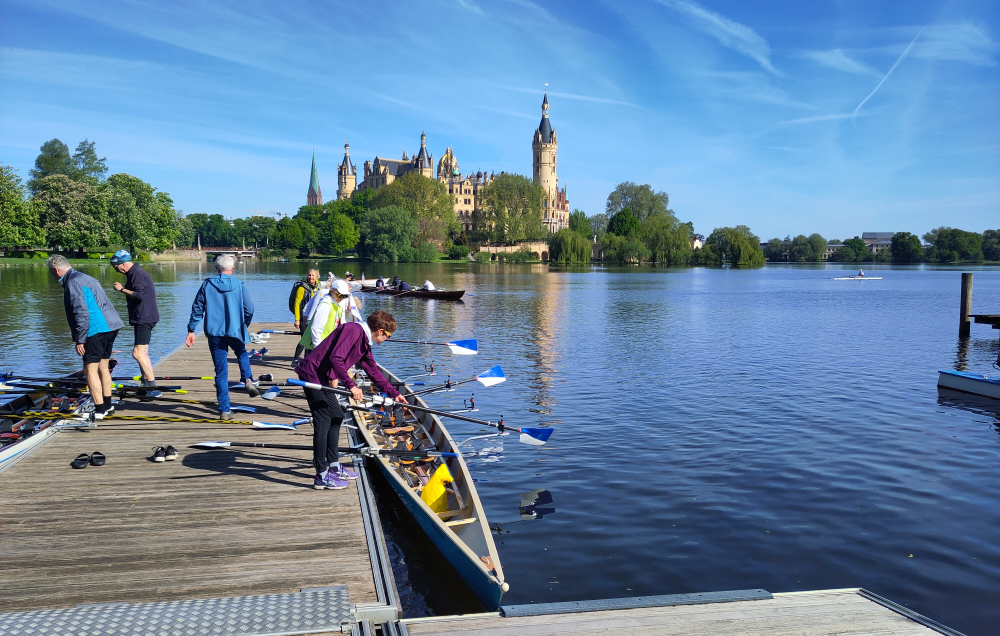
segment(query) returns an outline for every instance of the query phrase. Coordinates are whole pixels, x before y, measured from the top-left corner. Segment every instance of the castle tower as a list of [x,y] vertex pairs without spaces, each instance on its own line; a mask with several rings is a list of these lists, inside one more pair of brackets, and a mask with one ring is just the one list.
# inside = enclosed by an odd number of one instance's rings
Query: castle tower
[[309,189],[307,195],[307,205],[311,206],[322,205],[322,196],[318,178],[318,173],[315,160],[315,152],[313,151],[311,174]]
[[426,145],[426,135],[424,130],[422,130],[421,139],[421,144],[419,152],[414,158],[413,162],[417,170],[424,176],[430,178],[434,178],[434,172],[433,159],[432,155],[427,152]]
[[532,145],[533,153],[533,183],[540,185],[546,194],[543,204],[542,211],[543,223],[550,232],[554,232],[566,226],[566,219],[562,209],[566,204],[561,198],[558,186],[557,167],[557,149],[558,145],[556,132],[552,127],[549,117],[549,106],[546,89],[542,104],[542,119],[535,132]]
[[345,154],[342,162],[338,168],[338,179],[337,200],[349,199],[354,191],[356,186],[356,166],[351,162],[349,148],[349,143],[345,141]]

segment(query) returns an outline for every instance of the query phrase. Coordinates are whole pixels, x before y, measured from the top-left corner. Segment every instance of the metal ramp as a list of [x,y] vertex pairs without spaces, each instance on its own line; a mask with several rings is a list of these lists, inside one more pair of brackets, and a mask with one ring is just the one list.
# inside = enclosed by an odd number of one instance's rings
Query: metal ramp
[[148,636],[167,634],[182,636],[273,636],[314,633],[328,631],[338,632],[355,621],[346,586],[337,586],[330,589],[305,590],[298,593],[144,603],[114,603],[78,606],[74,608],[30,611],[0,614],[0,632],[6,636]]

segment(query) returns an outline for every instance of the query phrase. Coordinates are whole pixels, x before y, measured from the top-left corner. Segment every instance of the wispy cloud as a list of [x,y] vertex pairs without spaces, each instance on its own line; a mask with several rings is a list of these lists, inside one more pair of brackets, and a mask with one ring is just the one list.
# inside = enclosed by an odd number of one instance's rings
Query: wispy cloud
[[484,15],[484,13],[481,8],[480,8],[470,0],[456,0],[457,3],[462,7],[470,11],[479,15]]
[[[640,105],[624,101],[594,96],[565,93],[549,90],[548,92],[551,96],[583,101],[620,105],[638,108],[644,108]],[[495,86],[501,89],[524,93],[537,94],[540,90],[500,85]]]
[[696,27],[715,38],[723,45],[758,62],[765,70],[776,75],[779,74],[770,61],[770,47],[767,41],[751,28],[727,18],[696,3],[677,0],[657,0],[660,4],[687,15]]
[[920,44],[913,52],[913,56],[931,59],[963,62],[983,66],[996,66],[996,57],[1000,47],[981,26],[966,22],[957,24],[928,26],[924,31]]
[[845,113],[843,114],[829,114],[783,121],[773,124],[773,126],[783,126],[796,125],[820,122],[850,119],[855,116],[853,114]]
[[857,106],[852,115],[852,122],[866,102],[872,97],[891,75],[893,72],[908,55],[924,31],[921,29],[899,57],[879,83],[867,97]]
[[806,51],[802,53],[803,57],[835,69],[854,74],[868,74],[877,75],[878,71],[864,63],[849,57],[842,48],[824,51]]

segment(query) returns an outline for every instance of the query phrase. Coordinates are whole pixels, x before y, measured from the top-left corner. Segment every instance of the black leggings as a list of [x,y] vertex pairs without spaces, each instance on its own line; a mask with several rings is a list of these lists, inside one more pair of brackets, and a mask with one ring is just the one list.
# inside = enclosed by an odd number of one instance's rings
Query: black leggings
[[321,476],[329,468],[330,464],[339,462],[338,449],[341,425],[344,418],[344,413],[336,397],[323,391],[306,387],[304,391],[313,419],[313,462],[317,477]]

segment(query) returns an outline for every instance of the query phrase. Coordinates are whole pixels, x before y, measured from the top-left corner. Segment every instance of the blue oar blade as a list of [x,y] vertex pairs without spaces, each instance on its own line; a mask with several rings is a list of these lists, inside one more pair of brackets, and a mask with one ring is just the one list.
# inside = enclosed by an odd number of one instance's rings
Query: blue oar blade
[[266,392],[262,393],[260,397],[267,400],[273,400],[280,395],[281,391],[279,387],[275,386],[271,386]]
[[466,340],[459,340],[446,343],[454,355],[476,355],[478,352],[478,341],[475,339],[468,339]]
[[490,387],[505,381],[505,376],[500,366],[498,365],[477,376],[476,380],[478,381],[486,387]]
[[238,405],[230,404],[230,410],[238,412],[255,413],[256,409],[250,406]]
[[253,428],[262,429],[269,430],[267,429],[288,430],[298,430],[294,424],[267,423],[265,422],[253,422]]
[[544,428],[520,428],[521,434],[519,440],[522,443],[537,446],[541,446],[545,444],[554,431],[552,427]]

